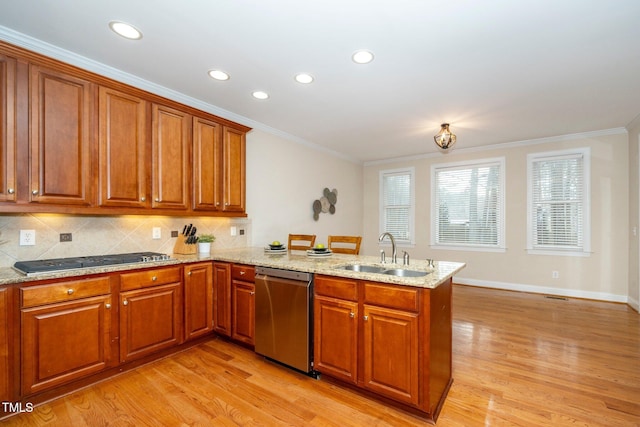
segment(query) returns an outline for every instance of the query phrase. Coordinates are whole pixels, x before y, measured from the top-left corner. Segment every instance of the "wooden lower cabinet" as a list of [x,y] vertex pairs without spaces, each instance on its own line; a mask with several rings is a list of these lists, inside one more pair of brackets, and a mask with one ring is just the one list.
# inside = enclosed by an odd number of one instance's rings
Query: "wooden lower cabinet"
[[9,367],[10,350],[9,349],[9,336],[10,338],[9,325],[10,321],[9,316],[9,288],[0,288],[0,402],[10,401],[11,395],[10,379],[12,376]]
[[237,341],[247,344],[251,346],[255,345],[255,285],[254,281],[255,273],[255,268],[252,266],[234,264],[232,267],[232,331],[231,338]]
[[451,312],[451,280],[433,289],[429,289],[339,278],[317,275],[314,282],[314,369],[326,375],[416,409],[428,419],[436,419],[452,381],[451,372],[451,345],[452,339]]
[[178,345],[182,342],[182,312],[181,283],[178,282],[136,290],[121,292],[120,297],[120,361],[125,362],[149,355],[163,349]]
[[231,336],[232,323],[231,318],[231,264],[224,262],[213,262],[213,279],[214,283],[213,296],[213,328],[215,332],[221,335],[229,337]]
[[192,339],[207,334],[213,330],[213,266],[211,262],[204,262],[184,266],[184,303],[185,333],[185,340]]
[[[111,298],[109,277],[94,278],[30,287],[21,288],[22,305],[21,312],[21,356],[21,394],[28,395],[49,389],[104,370],[111,364]],[[49,304],[43,304],[44,301],[56,301]]]

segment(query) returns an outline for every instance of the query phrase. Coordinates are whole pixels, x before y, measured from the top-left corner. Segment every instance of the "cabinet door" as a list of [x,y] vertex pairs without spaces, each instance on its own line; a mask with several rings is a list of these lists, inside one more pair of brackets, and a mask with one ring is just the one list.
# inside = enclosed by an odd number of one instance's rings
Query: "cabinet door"
[[167,209],[187,209],[189,196],[190,178],[189,170],[191,137],[191,116],[183,112],[157,104],[153,104],[152,145],[152,207]]
[[9,381],[11,377],[9,369],[9,338],[10,334],[9,329],[9,302],[8,298],[9,292],[7,288],[0,288],[0,401],[4,402],[11,400],[11,391]]
[[0,202],[15,201],[16,197],[16,137],[15,133],[16,121],[16,60],[0,54]]
[[213,330],[213,267],[211,261],[206,263],[191,264],[184,267],[184,281],[185,323],[185,341],[208,333]]
[[245,166],[246,162],[245,145],[245,133],[228,127],[223,127],[224,142],[223,146],[224,168],[224,203],[223,210],[233,212],[245,212]]
[[139,98],[111,89],[100,87],[99,92],[99,206],[135,207],[142,208],[149,206],[148,190],[147,119],[147,102]]
[[357,383],[358,327],[357,329],[358,307],[356,302],[316,295],[314,299],[314,369],[338,379],[355,384]]
[[213,211],[222,210],[222,159],[221,126],[214,122],[197,117],[193,118],[193,209]]
[[232,285],[232,339],[251,345],[255,345],[254,336],[255,338],[255,283],[233,280]]
[[48,389],[98,372],[106,368],[110,362],[111,310],[111,296],[100,296],[31,308],[21,309],[22,331],[22,394],[26,395]]
[[218,334],[230,337],[232,325],[231,320],[231,269],[230,264],[221,262],[213,262],[214,276],[214,294],[213,298],[214,304],[214,317],[213,321],[214,329]]
[[120,293],[120,361],[124,362],[142,357],[163,349],[182,343],[182,313],[181,282],[137,290],[128,291]]
[[418,366],[418,314],[367,305],[363,306],[364,343],[363,354],[364,365],[363,367],[364,387],[374,392],[401,402],[418,406],[418,391],[420,374]]
[[90,82],[31,64],[30,71],[30,128],[31,190],[30,199],[32,203],[75,205],[92,205],[91,190],[91,160],[90,153],[91,131],[90,121],[93,111],[94,89]]

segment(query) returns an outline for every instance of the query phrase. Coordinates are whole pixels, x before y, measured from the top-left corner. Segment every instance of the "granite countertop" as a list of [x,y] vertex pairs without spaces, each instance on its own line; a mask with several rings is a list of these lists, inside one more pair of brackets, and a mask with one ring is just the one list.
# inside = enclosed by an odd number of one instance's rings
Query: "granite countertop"
[[267,253],[264,248],[256,247],[234,249],[214,250],[206,256],[200,255],[186,255],[172,254],[172,260],[131,264],[123,264],[82,269],[53,272],[29,277],[11,268],[0,268],[0,285],[7,285],[49,279],[71,278],[86,275],[182,264],[212,260],[300,271],[356,279],[367,280],[425,288],[434,288],[447,280],[465,267],[465,263],[441,261],[435,261],[435,268],[430,269],[425,260],[411,260],[409,267],[390,263],[384,264],[385,268],[403,268],[411,270],[426,271],[431,273],[421,277],[401,277],[375,273],[357,272],[338,268],[350,264],[373,265],[380,266],[379,258],[374,256],[333,254],[329,256],[310,256],[303,252],[294,251],[281,254]]

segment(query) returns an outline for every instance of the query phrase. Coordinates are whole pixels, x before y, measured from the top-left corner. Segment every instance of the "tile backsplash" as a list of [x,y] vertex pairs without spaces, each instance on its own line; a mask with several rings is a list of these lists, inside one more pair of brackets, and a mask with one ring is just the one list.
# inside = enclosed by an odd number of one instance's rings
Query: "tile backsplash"
[[[172,231],[181,232],[185,224],[192,224],[197,227],[197,234],[213,234],[217,237],[212,249],[247,247],[250,241],[251,223],[249,219],[242,218],[193,217],[141,216],[91,216],[48,214],[19,214],[17,215],[0,215],[0,267],[11,267],[17,261],[54,258],[150,251],[171,254],[176,240],[170,236]],[[20,246],[20,230],[35,230],[35,246]],[[72,233],[72,242],[60,242],[60,233]],[[153,227],[161,228],[161,239],[152,239]],[[231,226],[236,226],[238,232],[236,236],[231,236]],[[239,233],[244,229],[244,235]]]

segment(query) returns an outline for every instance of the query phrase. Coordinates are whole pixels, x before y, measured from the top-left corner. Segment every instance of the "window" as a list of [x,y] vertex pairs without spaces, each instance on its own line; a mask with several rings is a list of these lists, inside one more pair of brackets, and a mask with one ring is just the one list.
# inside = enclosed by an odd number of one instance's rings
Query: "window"
[[536,253],[574,255],[586,255],[590,250],[589,192],[590,150],[586,148],[577,150],[528,154],[528,249],[530,253]]
[[415,242],[414,235],[414,168],[406,168],[408,169],[385,170],[380,172],[380,193],[381,197],[380,228],[380,233],[387,232],[391,233],[394,237],[396,243],[413,244]]
[[504,158],[497,158],[472,162],[432,165],[432,245],[448,249],[477,250],[504,250]]

